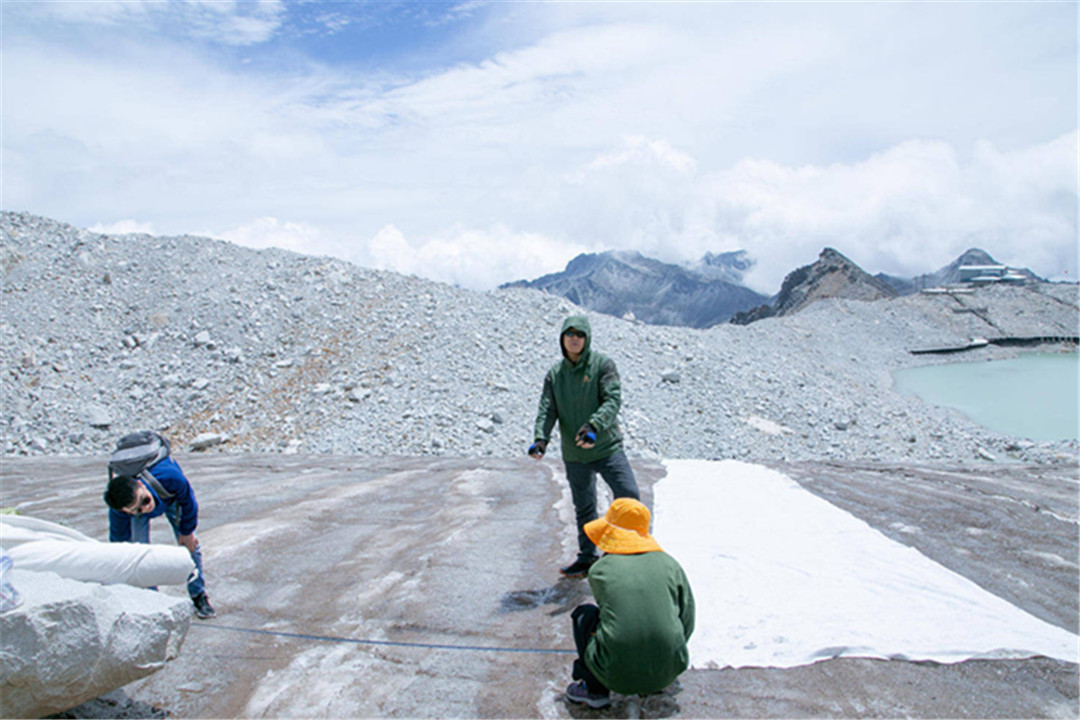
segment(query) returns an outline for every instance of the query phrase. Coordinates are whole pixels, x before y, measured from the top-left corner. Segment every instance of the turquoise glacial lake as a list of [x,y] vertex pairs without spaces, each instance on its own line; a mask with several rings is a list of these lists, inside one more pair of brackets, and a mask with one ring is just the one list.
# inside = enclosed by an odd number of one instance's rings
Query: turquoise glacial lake
[[1077,439],[1080,432],[1080,399],[1078,385],[1080,366],[1078,353],[1028,353],[1012,359],[927,366],[905,369],[894,373],[894,387],[898,392],[919,397],[925,402],[957,409],[978,424],[997,432],[1038,441]]

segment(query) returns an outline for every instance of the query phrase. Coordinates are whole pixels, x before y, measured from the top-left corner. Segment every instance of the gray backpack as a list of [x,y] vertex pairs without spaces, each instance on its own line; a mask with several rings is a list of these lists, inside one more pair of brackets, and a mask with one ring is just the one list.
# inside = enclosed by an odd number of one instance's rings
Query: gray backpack
[[132,477],[144,480],[163,501],[175,496],[165,489],[163,485],[150,473],[149,468],[170,455],[170,443],[165,437],[151,430],[147,430],[126,435],[119,439],[108,463],[109,479],[116,477]]

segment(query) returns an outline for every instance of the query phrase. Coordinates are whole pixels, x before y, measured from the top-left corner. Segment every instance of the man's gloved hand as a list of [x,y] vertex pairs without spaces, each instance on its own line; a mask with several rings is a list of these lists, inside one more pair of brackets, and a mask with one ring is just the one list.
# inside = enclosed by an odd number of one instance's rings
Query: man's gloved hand
[[575,438],[577,446],[585,449],[589,449],[595,446],[597,438],[597,431],[591,424],[587,423],[579,429]]
[[538,460],[542,458],[546,451],[547,442],[543,440],[537,440],[528,448],[528,454]]

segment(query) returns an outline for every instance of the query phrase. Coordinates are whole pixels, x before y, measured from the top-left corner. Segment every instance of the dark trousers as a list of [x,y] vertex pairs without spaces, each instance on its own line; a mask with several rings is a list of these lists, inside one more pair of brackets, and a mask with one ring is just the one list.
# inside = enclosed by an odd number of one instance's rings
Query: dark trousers
[[586,649],[590,639],[594,634],[600,622],[600,610],[595,604],[583,604],[574,609],[571,616],[574,638],[578,656],[574,661],[572,671],[572,679],[584,681],[589,692],[593,694],[605,695],[609,693],[609,689],[592,674],[585,662]]
[[597,509],[596,476],[598,472],[612,491],[614,498],[626,497],[641,500],[634,475],[624,452],[620,450],[606,458],[590,463],[564,461],[567,478],[571,489],[576,517],[580,559],[595,559],[598,555],[596,547],[584,532],[584,525],[598,517]]

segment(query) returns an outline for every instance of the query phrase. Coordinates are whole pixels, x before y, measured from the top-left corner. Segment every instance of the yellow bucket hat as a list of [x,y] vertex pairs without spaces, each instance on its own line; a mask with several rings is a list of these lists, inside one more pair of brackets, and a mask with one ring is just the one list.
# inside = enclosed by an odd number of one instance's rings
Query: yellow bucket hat
[[663,550],[649,533],[650,512],[640,501],[630,498],[618,498],[611,503],[604,517],[586,523],[584,527],[585,533],[599,549],[611,554],[636,554]]

